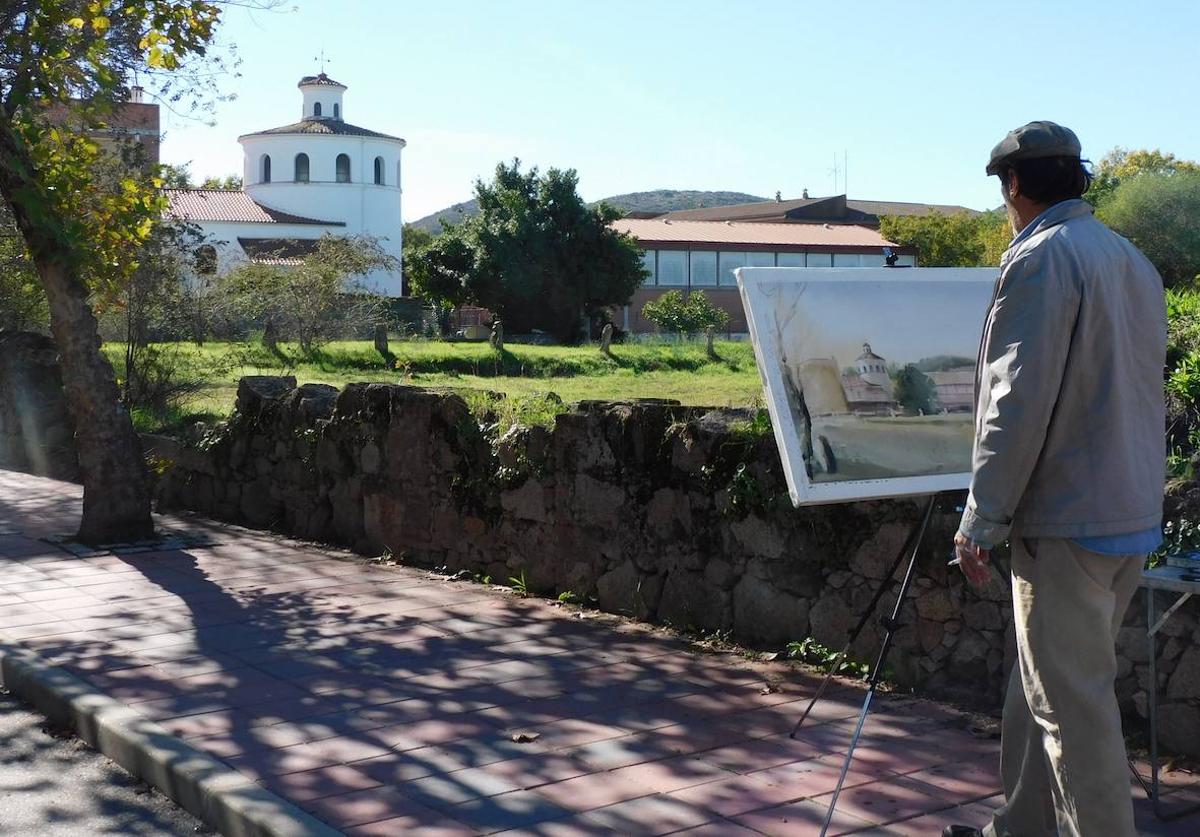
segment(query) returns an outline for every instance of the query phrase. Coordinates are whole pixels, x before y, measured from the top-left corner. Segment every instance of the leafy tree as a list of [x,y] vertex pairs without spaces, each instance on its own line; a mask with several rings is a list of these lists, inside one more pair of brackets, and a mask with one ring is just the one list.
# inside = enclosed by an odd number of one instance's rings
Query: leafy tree
[[718,330],[726,328],[729,321],[729,314],[711,303],[703,291],[694,291],[687,298],[680,290],[671,290],[664,293],[659,297],[646,303],[642,309],[643,316],[663,331],[671,333],[692,334],[702,331],[710,326]]
[[359,278],[373,271],[395,269],[395,260],[382,249],[377,240],[367,237],[341,237],[327,234],[321,238],[314,253],[304,258],[298,266],[248,263],[234,269],[219,280],[218,289],[231,308],[283,338],[298,341],[304,353],[310,353],[318,344],[331,336],[374,323],[381,315],[381,299],[367,291]]
[[935,412],[936,386],[931,378],[922,372],[913,364],[906,364],[894,378],[894,397],[898,404],[910,415],[927,415]]
[[208,176],[200,185],[200,188],[212,189],[237,190],[243,188],[243,180],[241,175],[234,174],[230,174],[223,177]]
[[995,210],[981,214],[979,221],[979,236],[984,249],[978,266],[998,266],[1001,258],[1012,242],[1013,234],[1012,228],[1006,212],[1001,210]]
[[1200,173],[1200,165],[1193,161],[1177,159],[1174,154],[1145,149],[1131,150],[1117,147],[1104,156],[1095,168],[1092,185],[1084,197],[1099,209],[1113,194],[1121,183],[1128,181],[1141,174],[1173,175],[1179,173]]
[[440,234],[436,236],[417,230],[417,235],[405,232],[404,261],[411,293],[427,301],[433,309],[442,334],[450,332],[450,312],[468,300],[467,281],[474,266],[475,253],[467,227],[445,223]]
[[[948,267],[966,267],[996,265],[1007,244],[1005,230],[1008,225],[1002,214],[994,212],[975,214],[964,212],[949,215],[935,212],[923,215],[907,216],[883,216],[880,220],[880,232],[883,237],[897,244],[917,247],[920,265],[925,266]],[[1006,236],[1011,239],[1010,229]]]
[[635,240],[616,232],[608,225],[621,214],[608,206],[588,207],[577,192],[578,177],[574,170],[550,169],[542,176],[535,167],[522,173],[518,159],[509,164],[498,164],[493,181],[474,184],[480,213],[462,225],[474,252],[474,265],[465,279],[468,299],[499,314],[511,334],[542,328],[564,342],[578,341],[584,323],[607,308],[627,303],[644,278],[640,250]]
[[44,291],[29,259],[22,239],[5,207],[0,206],[0,329],[47,331],[49,326],[49,312]]
[[159,175],[163,189],[181,189],[194,187],[187,164],[161,164]]
[[1180,171],[1174,174],[1143,174],[1123,180],[1096,212],[1104,222],[1138,246],[1160,272],[1167,287],[1181,286],[1193,282],[1200,273],[1200,172]]
[[213,75],[193,71],[197,60],[205,58],[221,13],[218,4],[201,0],[25,0],[6,4],[0,19],[0,196],[10,210],[47,297],[52,332],[59,350],[67,401],[75,422],[84,492],[83,516],[78,536],[85,541],[98,542],[146,537],[153,533],[149,493],[136,436],[126,410],[120,404],[112,369],[100,353],[96,320],[88,302],[90,293],[111,291],[135,266],[134,253],[149,234],[161,204],[150,184],[131,174],[113,190],[102,188],[93,177],[102,152],[86,131],[101,127],[117,103],[128,98],[128,81],[136,76],[168,100],[205,93]]

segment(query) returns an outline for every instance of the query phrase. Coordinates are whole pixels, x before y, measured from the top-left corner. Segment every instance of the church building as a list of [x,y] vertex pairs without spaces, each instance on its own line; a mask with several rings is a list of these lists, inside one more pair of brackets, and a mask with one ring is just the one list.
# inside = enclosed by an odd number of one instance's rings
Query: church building
[[406,140],[346,122],[344,96],[347,87],[322,73],[301,78],[302,110],[300,121],[238,137],[244,153],[242,190],[167,189],[170,215],[198,226],[207,238],[197,259],[197,269],[204,273],[223,272],[244,261],[291,263],[312,252],[322,234],[375,236],[385,251],[396,259],[396,269],[376,272],[361,279],[376,292],[389,296],[403,295],[400,263],[402,243],[401,198],[401,155]]

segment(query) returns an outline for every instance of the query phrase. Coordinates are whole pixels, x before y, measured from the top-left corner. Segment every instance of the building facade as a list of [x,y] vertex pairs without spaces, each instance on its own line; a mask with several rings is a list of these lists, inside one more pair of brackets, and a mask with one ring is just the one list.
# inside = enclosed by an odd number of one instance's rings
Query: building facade
[[630,217],[613,222],[612,227],[637,239],[643,250],[643,264],[649,276],[631,302],[617,313],[617,325],[634,333],[653,332],[656,327],[640,315],[644,304],[673,289],[687,293],[702,289],[713,303],[730,314],[729,333],[746,334],[748,327],[733,271],[741,267],[885,267],[885,247],[898,255],[897,265],[916,265],[916,248],[899,246],[883,238],[875,229],[854,225],[801,224],[719,221],[692,221],[663,218],[641,219]]
[[303,77],[297,86],[303,95],[300,121],[238,137],[243,150],[243,190],[169,190],[171,214],[200,226],[215,253],[215,270],[222,271],[245,260],[291,261],[310,253],[323,234],[372,236],[396,262],[395,269],[375,272],[360,279],[374,291],[393,297],[404,293],[400,262],[402,250],[401,190],[403,139],[348,123],[345,119],[344,85],[323,74]]

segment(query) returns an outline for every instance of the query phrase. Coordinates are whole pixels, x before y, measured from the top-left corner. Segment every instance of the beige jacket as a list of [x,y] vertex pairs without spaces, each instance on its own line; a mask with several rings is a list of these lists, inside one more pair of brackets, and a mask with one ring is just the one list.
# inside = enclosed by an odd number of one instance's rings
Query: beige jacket
[[1138,532],[1160,524],[1165,473],[1165,409],[1163,383],[1166,343],[1166,316],[1162,282],[1156,270],[1136,248],[1093,217],[1091,206],[1080,199],[1053,204],[1020,233],[1004,255],[979,354],[972,483],[959,531],[987,548],[1005,540],[1015,524],[1024,536],[1077,538]]

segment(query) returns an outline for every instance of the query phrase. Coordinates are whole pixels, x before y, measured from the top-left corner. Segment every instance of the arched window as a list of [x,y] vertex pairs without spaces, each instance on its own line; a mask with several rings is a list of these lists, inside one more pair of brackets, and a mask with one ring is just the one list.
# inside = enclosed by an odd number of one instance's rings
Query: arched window
[[265,154],[261,156],[260,165],[260,182],[265,183],[271,183],[271,159],[269,155]]
[[384,185],[384,162],[382,157],[377,156],[374,161],[374,183],[377,185]]
[[343,153],[338,155],[336,159],[336,181],[343,183],[351,182],[351,178],[350,159],[348,155]]
[[314,103],[314,109],[313,111],[314,117],[318,117],[318,118],[322,116],[322,106],[320,102]]
[[194,253],[194,263],[197,273],[201,275],[211,275],[215,273],[217,269],[217,253],[215,247],[209,244],[205,244],[198,247]]
[[340,106],[338,103],[334,103],[333,108],[333,119],[340,119]]
[[309,160],[308,155],[304,153],[300,153],[295,156],[294,179],[295,182],[309,182],[310,174]]

